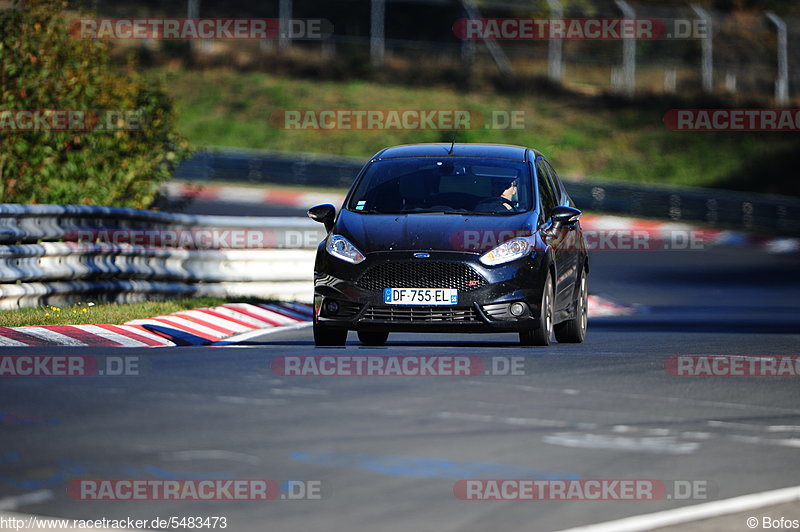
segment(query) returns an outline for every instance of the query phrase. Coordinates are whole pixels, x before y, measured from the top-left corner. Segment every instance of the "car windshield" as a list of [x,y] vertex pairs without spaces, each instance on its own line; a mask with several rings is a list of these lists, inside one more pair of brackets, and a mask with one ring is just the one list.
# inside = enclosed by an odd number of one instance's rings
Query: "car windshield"
[[413,213],[484,214],[512,214],[531,210],[530,178],[528,164],[521,162],[497,159],[444,157],[440,158],[411,158],[378,160],[370,165],[354,190],[348,204],[348,209],[355,212],[385,214]]

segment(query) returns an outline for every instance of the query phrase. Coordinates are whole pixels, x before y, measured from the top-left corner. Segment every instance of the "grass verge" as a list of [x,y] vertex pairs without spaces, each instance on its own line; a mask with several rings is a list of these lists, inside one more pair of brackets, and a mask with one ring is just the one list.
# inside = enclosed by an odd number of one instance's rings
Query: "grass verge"
[[[461,91],[443,86],[431,87],[411,87],[366,81],[323,81],[281,77],[259,72],[237,72],[228,70],[182,71],[169,71],[166,82],[177,102],[179,128],[195,147],[220,146],[312,152],[367,157],[386,146],[406,143],[451,141],[451,132],[387,130],[354,131],[284,130],[274,127],[269,120],[273,112],[288,109],[474,109],[489,117],[493,111],[523,111],[525,129],[476,129],[459,132],[457,141],[509,143],[536,147],[551,158],[562,175],[575,177],[586,176],[628,180],[637,182],[726,187],[763,192],[800,194],[791,164],[780,162],[799,150],[796,133],[701,132],[674,132],[663,124],[664,112],[683,103],[654,98],[628,102],[574,94],[538,91],[506,93]],[[760,168],[769,160],[771,172],[742,171],[747,168]]]
[[122,304],[79,302],[74,305],[62,307],[48,306],[0,311],[0,326],[13,327],[44,325],[114,324],[121,324],[131,320],[148,318],[160,315],[198,308],[211,307],[234,302],[262,303],[267,301],[257,299],[245,300],[241,298],[231,299],[205,297],[201,298],[188,298],[165,301],[152,301]]

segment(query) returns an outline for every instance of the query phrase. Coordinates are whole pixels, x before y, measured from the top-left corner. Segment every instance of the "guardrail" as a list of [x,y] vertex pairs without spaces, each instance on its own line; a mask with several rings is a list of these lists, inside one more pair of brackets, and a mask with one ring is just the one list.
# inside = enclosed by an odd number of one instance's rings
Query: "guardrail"
[[179,295],[192,296],[210,295],[239,297],[254,296],[277,299],[308,301],[311,296],[314,248],[325,237],[322,226],[306,218],[282,218],[203,216],[165,213],[123,208],[67,205],[34,205],[0,204],[0,308],[5,309],[49,304],[62,305],[81,300],[127,302]]
[[[673,221],[699,222],[722,228],[764,232],[774,235],[800,235],[800,199],[792,197],[701,188],[657,185],[585,178],[581,180],[564,180],[568,190],[579,209],[615,214],[640,216]],[[200,153],[184,162],[177,169],[173,177],[186,181],[219,181],[286,184],[331,187],[349,187],[365,161],[357,158],[260,150],[219,149]]]

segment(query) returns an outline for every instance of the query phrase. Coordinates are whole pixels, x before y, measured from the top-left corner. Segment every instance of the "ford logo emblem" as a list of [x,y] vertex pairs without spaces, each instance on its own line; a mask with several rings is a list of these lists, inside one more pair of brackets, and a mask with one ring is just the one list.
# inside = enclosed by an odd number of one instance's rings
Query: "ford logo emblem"
[[413,256],[415,258],[429,258],[430,256],[430,254],[426,253],[414,253]]

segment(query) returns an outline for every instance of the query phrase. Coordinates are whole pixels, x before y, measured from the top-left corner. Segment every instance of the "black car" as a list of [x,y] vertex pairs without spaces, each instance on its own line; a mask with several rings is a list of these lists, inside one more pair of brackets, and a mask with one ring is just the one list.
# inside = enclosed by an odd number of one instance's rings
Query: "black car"
[[477,333],[482,332],[517,332],[523,345],[549,345],[553,335],[560,342],[582,342],[586,333],[588,254],[579,221],[580,215],[550,163],[538,151],[518,146],[477,144],[418,144],[386,148],[372,157],[358,175],[338,215],[332,205],[318,205],[307,212],[312,219],[324,223],[328,233],[317,251],[314,278],[314,338],[317,346],[344,346],[348,330],[356,330],[362,344],[383,345],[391,332]]

